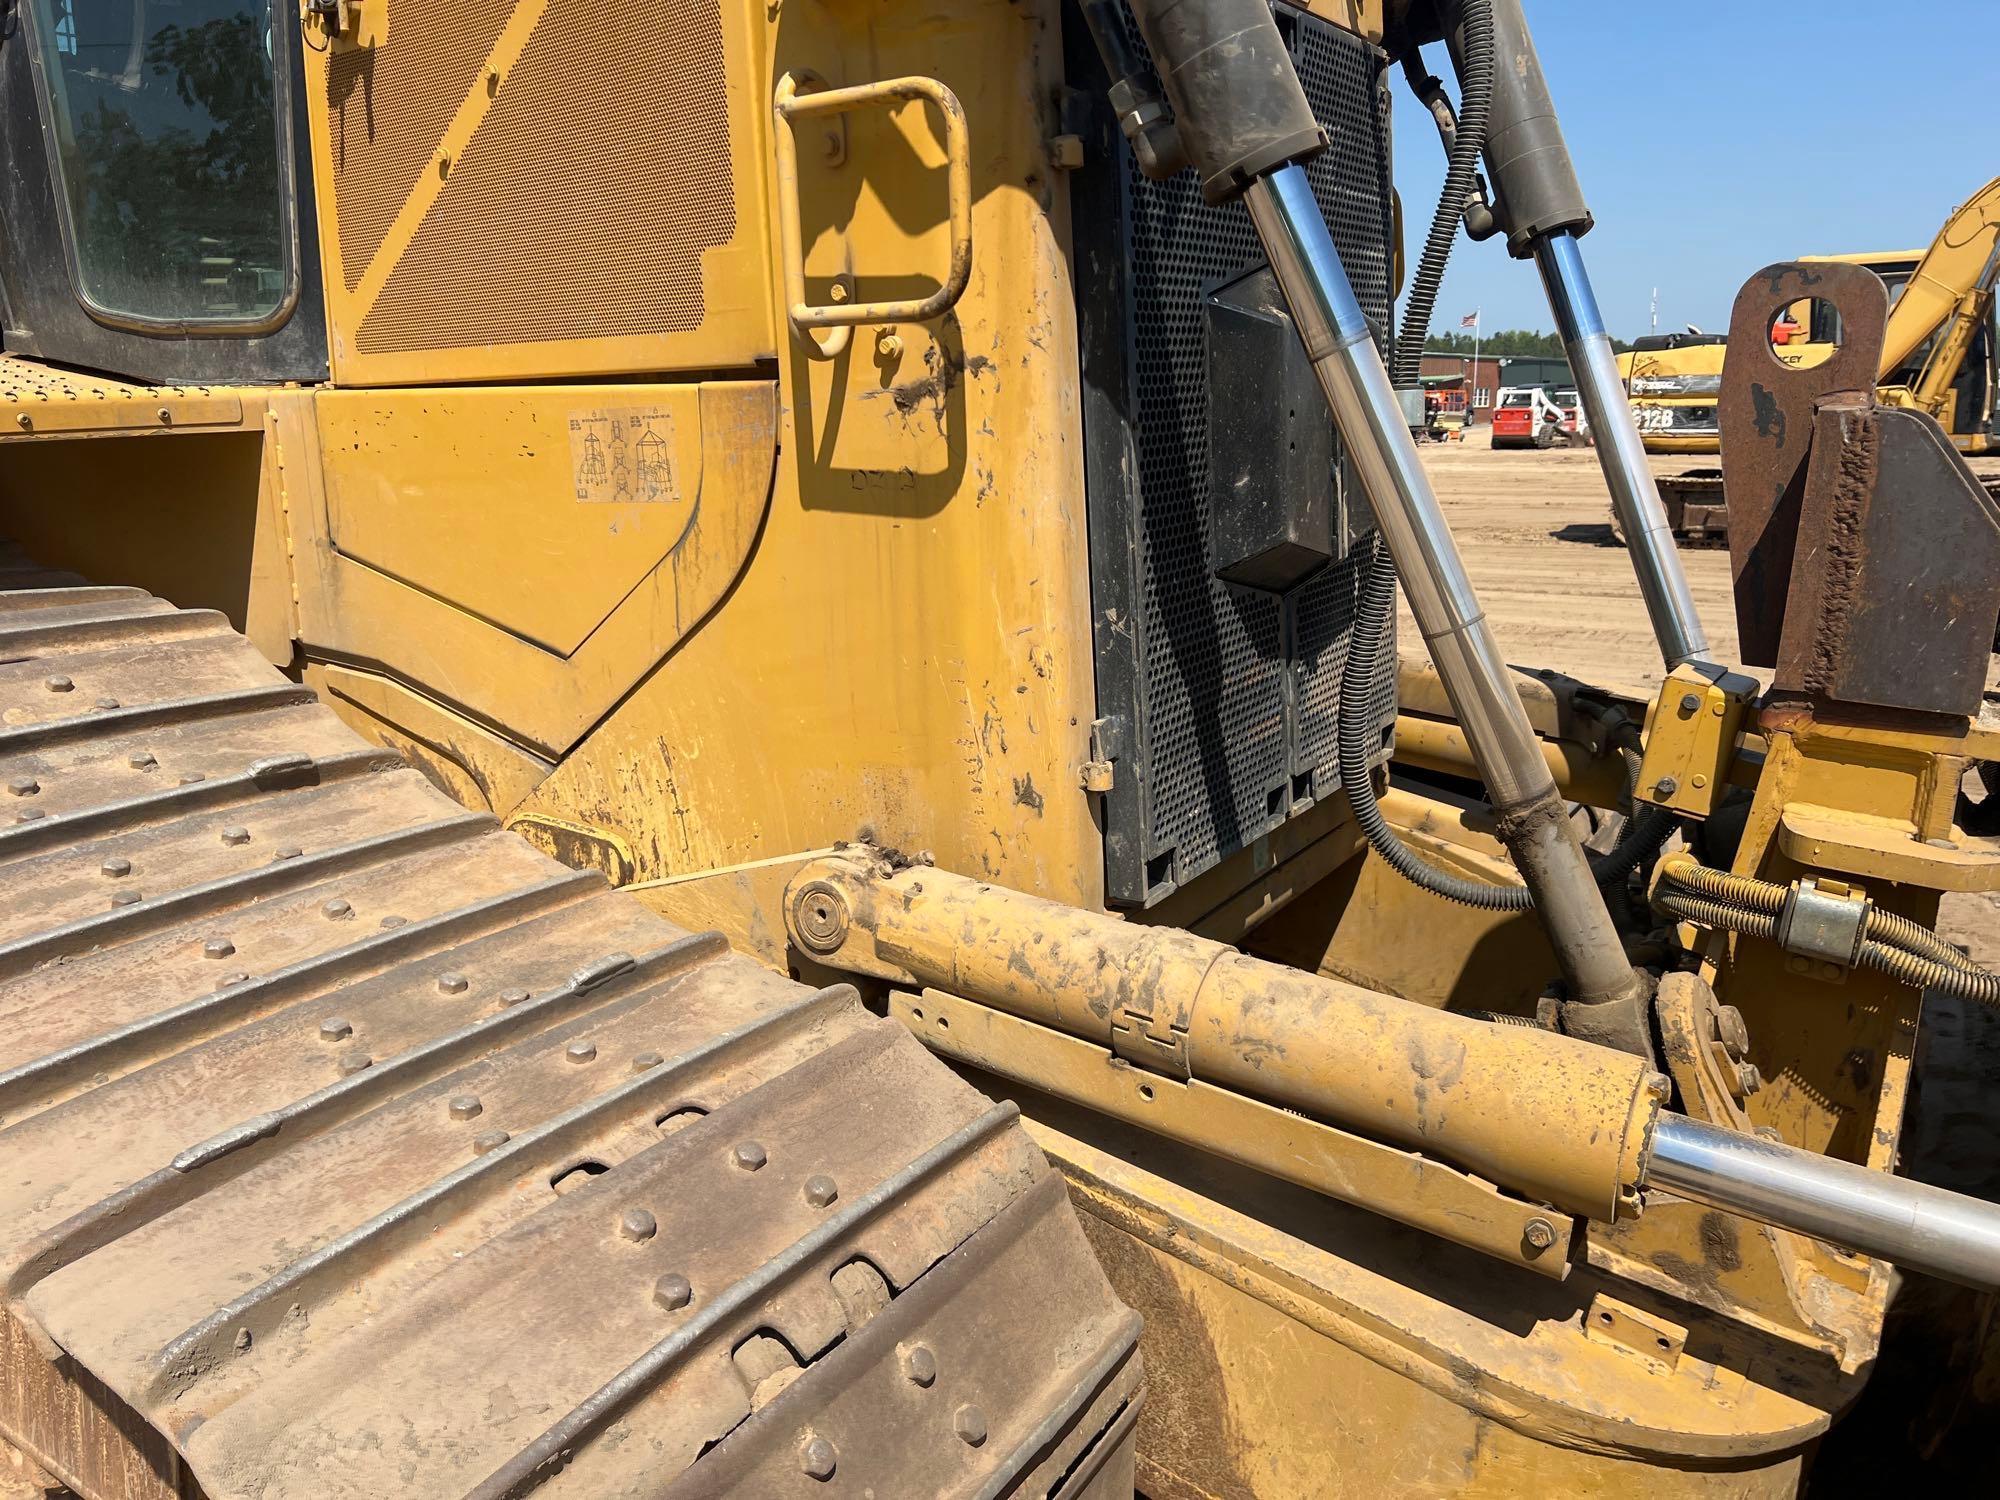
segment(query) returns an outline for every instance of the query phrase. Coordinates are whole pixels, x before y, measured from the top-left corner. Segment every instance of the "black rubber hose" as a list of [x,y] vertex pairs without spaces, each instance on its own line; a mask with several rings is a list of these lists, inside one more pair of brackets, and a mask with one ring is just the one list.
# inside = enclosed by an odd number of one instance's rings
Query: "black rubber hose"
[[[1368,542],[1372,550],[1355,614],[1348,658],[1342,675],[1337,716],[1337,761],[1342,787],[1359,828],[1375,852],[1405,879],[1441,897],[1478,909],[1511,912],[1533,909],[1532,892],[1524,885],[1491,885],[1437,869],[1402,843],[1381,812],[1373,787],[1371,759],[1378,742],[1372,695],[1379,653],[1395,603],[1395,568],[1378,532]],[[1623,839],[1595,866],[1599,887],[1617,884],[1663,843],[1675,825],[1667,810],[1650,807],[1632,820]]]
[[1399,388],[1411,388],[1419,383],[1421,360],[1442,278],[1469,199],[1473,194],[1479,160],[1486,140],[1496,65],[1494,31],[1489,0],[1465,0],[1461,94],[1456,129],[1447,157],[1447,169],[1434,217],[1406,298],[1403,317],[1394,348],[1392,383]]
[[1355,615],[1349,652],[1341,680],[1337,720],[1337,760],[1342,786],[1357,824],[1376,853],[1405,879],[1439,896],[1476,909],[1513,912],[1533,909],[1532,892],[1524,885],[1491,885],[1455,875],[1429,864],[1404,845],[1382,815],[1373,787],[1371,757],[1379,742],[1375,710],[1370,701],[1377,674],[1376,661],[1395,605],[1395,569],[1378,532],[1371,540],[1372,552]]

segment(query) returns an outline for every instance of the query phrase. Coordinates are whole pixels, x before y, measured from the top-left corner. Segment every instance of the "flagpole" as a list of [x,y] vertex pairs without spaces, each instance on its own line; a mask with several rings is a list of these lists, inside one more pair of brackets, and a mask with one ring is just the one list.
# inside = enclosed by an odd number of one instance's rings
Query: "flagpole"
[[1479,383],[1478,368],[1481,331],[1481,320],[1483,309],[1475,309],[1474,321],[1475,343],[1473,356],[1472,375],[1473,403],[1476,412],[1477,406],[1476,400]]

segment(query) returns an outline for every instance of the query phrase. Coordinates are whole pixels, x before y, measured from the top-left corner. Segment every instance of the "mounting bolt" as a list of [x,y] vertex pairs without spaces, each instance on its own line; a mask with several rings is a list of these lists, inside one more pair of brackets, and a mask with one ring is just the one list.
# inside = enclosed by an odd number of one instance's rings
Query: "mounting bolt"
[[1528,1246],[1538,1252],[1550,1248],[1555,1242],[1557,1237],[1555,1228],[1547,1219],[1537,1217],[1529,1220],[1524,1227],[1523,1236]]
[[483,1111],[482,1101],[476,1096],[467,1094],[453,1097],[449,1102],[448,1109],[449,1117],[455,1121],[466,1121],[478,1117]]
[[1082,136],[1075,134],[1061,134],[1051,138],[1048,143],[1049,164],[1056,170],[1068,171],[1079,169],[1084,165],[1085,151]]
[[987,1421],[982,1409],[972,1403],[959,1406],[954,1414],[954,1431],[958,1437],[970,1446],[978,1447],[984,1443],[988,1435]]
[[1742,1093],[1746,1096],[1754,1094],[1762,1089],[1764,1081],[1760,1071],[1753,1062],[1744,1061],[1737,1064],[1737,1075]]
[[621,1215],[618,1227],[618,1234],[627,1241],[641,1243],[651,1239],[658,1233],[658,1223],[654,1214],[642,1208],[628,1208]]
[[679,1273],[667,1273],[658,1278],[653,1289],[653,1299],[656,1305],[665,1311],[677,1311],[687,1306],[691,1299],[692,1291],[688,1278]]
[[762,1144],[754,1140],[746,1140],[736,1144],[732,1151],[732,1159],[735,1165],[743,1170],[755,1172],[765,1166],[768,1160],[768,1155]]
[[837,1453],[833,1444],[826,1438],[816,1435],[809,1438],[800,1449],[802,1471],[813,1479],[823,1481],[831,1478],[836,1469]]
[[1686,693],[1680,698],[1679,707],[1684,714],[1691,715],[1698,711],[1700,706],[1700,698],[1695,693]]
[[23,431],[32,430],[33,424],[33,418],[26,412],[21,412],[16,414],[16,423]]
[[813,952],[826,954],[838,951],[849,930],[850,914],[845,894],[831,882],[816,879],[801,889],[793,904],[793,921],[802,944]]
[[877,357],[886,362],[893,362],[900,359],[904,351],[904,344],[899,335],[886,328],[877,333],[876,346]]
[[926,1344],[916,1344],[904,1353],[902,1362],[905,1375],[912,1383],[924,1388],[932,1386],[937,1378],[938,1368],[934,1353]]
[[833,1178],[824,1174],[815,1174],[807,1179],[803,1188],[803,1195],[806,1202],[814,1208],[826,1208],[838,1198],[838,1188]]
[[1671,798],[1678,790],[1679,785],[1677,779],[1669,776],[1660,778],[1657,782],[1654,789],[1654,798],[1658,801],[1665,801]]
[[1718,1035],[1732,1061],[1741,1061],[1747,1051],[1749,1041],[1746,1022],[1740,1010],[1731,1004],[1718,1007],[1716,1018]]

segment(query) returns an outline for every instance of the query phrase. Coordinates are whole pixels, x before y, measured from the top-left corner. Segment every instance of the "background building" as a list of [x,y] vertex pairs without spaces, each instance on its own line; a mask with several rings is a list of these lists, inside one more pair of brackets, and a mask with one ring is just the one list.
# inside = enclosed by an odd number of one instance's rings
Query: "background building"
[[1471,355],[1426,352],[1420,363],[1420,376],[1426,388],[1439,394],[1445,411],[1469,412],[1471,422],[1484,421],[1500,388],[1512,386],[1541,386],[1551,390],[1568,385],[1572,376],[1563,358],[1534,355],[1479,354],[1476,363]]

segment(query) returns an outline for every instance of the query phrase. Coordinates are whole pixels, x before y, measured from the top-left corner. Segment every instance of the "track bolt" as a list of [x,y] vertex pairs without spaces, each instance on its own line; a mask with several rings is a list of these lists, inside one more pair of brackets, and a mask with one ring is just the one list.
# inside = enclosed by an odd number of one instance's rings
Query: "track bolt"
[[49,691],[57,693],[66,693],[72,691],[75,685],[70,677],[58,674],[48,677],[45,681],[45,686]]
[[476,1095],[460,1095],[452,1098],[449,1102],[448,1109],[449,1117],[455,1121],[467,1121],[477,1117],[483,1112],[483,1105]]
[[665,1311],[677,1311],[687,1306],[692,1296],[691,1284],[685,1276],[678,1273],[666,1273],[656,1281],[652,1295],[656,1305]]
[[37,794],[41,789],[39,782],[33,778],[23,777],[11,780],[8,784],[8,790],[12,795],[25,797]]
[[135,904],[142,900],[141,894],[134,891],[125,891],[114,894],[110,902],[114,907]]
[[492,1130],[477,1135],[472,1143],[475,1155],[484,1155],[506,1144],[510,1138],[509,1133],[503,1130]]
[[141,770],[149,770],[157,767],[157,759],[151,752],[142,751],[134,754],[128,759],[128,764],[131,768]]
[[352,1025],[348,1020],[338,1017],[329,1017],[321,1022],[319,1030],[321,1039],[329,1042],[343,1040],[352,1035],[353,1031]]
[[634,1056],[632,1060],[632,1067],[635,1072],[644,1072],[662,1065],[664,1061],[662,1055],[656,1052],[642,1052]]
[[95,707],[100,710],[107,711],[114,710],[120,707],[119,700],[105,695],[95,700]]
[[642,1243],[654,1237],[658,1230],[657,1218],[650,1212],[639,1208],[631,1208],[624,1211],[619,1219],[618,1232],[622,1238],[635,1243]]
[[565,1056],[570,1063],[585,1064],[594,1061],[597,1055],[597,1049],[594,1043],[584,1040],[579,1040],[568,1045],[565,1051]]
[[21,823],[33,822],[41,819],[44,815],[41,809],[29,807],[18,811],[15,816],[15,821]]
[[179,784],[184,786],[196,784],[206,780],[205,773],[199,772],[193,772],[179,777]]
[[957,1436],[971,1446],[978,1447],[984,1443],[988,1435],[987,1419],[980,1407],[970,1404],[960,1405],[954,1415],[954,1430]]
[[225,937],[217,937],[206,940],[203,950],[204,957],[214,960],[219,960],[233,955],[236,950],[232,941]]
[[351,904],[344,899],[334,898],[324,903],[321,909],[324,916],[332,920],[340,920],[351,916],[353,911]]
[[364,1052],[354,1051],[343,1055],[338,1061],[339,1072],[344,1076],[350,1076],[372,1067],[373,1057]]
[[303,850],[298,846],[287,846],[278,850],[274,856],[274,861],[284,861],[300,857]]
[[822,1481],[830,1479],[836,1470],[837,1453],[833,1444],[826,1438],[814,1435],[803,1444],[801,1450],[801,1464],[803,1472],[810,1477]]
[[912,1383],[924,1388],[932,1386],[937,1378],[938,1368],[934,1353],[927,1345],[917,1344],[905,1352],[902,1363],[905,1375]]
[[122,857],[112,857],[104,860],[100,867],[101,873],[110,878],[122,878],[129,875],[133,868],[130,860]]
[[529,991],[524,988],[512,987],[501,991],[499,998],[502,1004],[510,1006],[522,1003],[530,999]]
[[825,1208],[834,1202],[838,1196],[837,1184],[831,1177],[824,1174],[815,1174],[807,1179],[803,1189],[803,1195],[806,1202],[814,1208]]
[[754,1139],[737,1143],[732,1152],[732,1160],[737,1167],[747,1171],[757,1171],[767,1164],[768,1158],[765,1148]]
[[248,829],[240,825],[232,825],[223,829],[220,834],[221,842],[227,846],[239,846],[247,843],[251,837]]
[[466,975],[453,971],[438,976],[437,987],[440,992],[446,994],[461,994],[468,988],[469,982]]
[[1556,1239],[1556,1232],[1553,1226],[1545,1219],[1537,1217],[1528,1221],[1524,1228],[1523,1235],[1528,1246],[1537,1251],[1546,1250],[1554,1244]]

